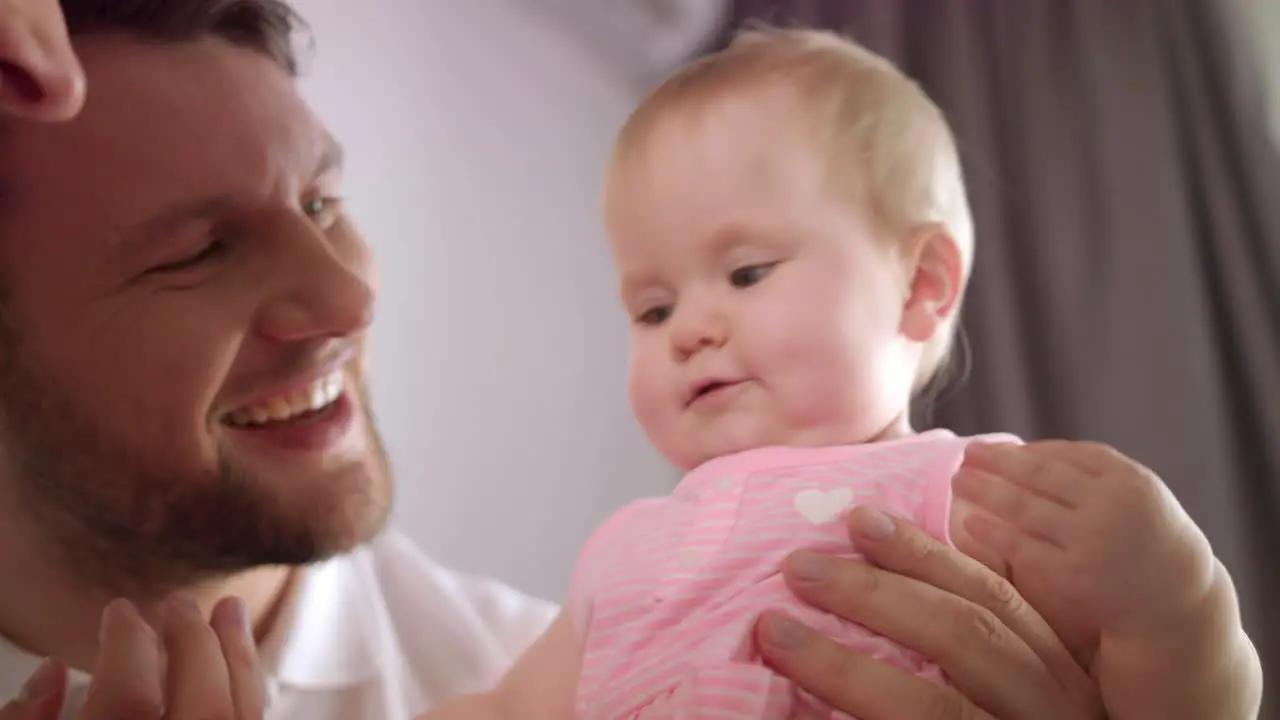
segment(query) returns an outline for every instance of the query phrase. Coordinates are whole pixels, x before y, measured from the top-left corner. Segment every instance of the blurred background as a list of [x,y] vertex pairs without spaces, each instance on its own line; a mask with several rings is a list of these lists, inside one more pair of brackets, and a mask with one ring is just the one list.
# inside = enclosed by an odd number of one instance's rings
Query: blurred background
[[1280,0],[820,0],[781,2],[708,0],[295,0],[313,26],[317,49],[304,89],[350,149],[349,202],[380,258],[381,296],[374,341],[372,391],[399,480],[399,522],[433,556],[460,569],[497,576],[532,594],[560,598],[578,545],[609,512],[632,497],[668,491],[677,477],[647,446],[628,412],[624,390],[624,328],[598,218],[598,182],[613,132],[647,88],[680,63],[721,45],[746,18],[840,29],[899,63],[946,110],[962,145],[978,230],[978,261],[964,323],[972,354],[968,378],[954,385],[921,419],[964,432],[1007,430],[1029,437],[1065,437],[1108,442],[1157,470],[1208,534],[1242,593],[1248,626],[1273,673],[1280,672],[1280,370],[1280,167]]

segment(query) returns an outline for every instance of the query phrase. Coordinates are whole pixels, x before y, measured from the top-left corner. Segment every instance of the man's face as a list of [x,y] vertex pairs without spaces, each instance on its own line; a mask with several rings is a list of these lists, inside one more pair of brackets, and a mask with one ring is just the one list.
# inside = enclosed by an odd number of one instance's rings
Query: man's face
[[340,152],[285,72],[267,58],[216,39],[161,46],[102,36],[77,43],[92,90],[81,115],[68,124],[6,128],[0,164],[0,269],[4,293],[0,350],[0,498],[14,498],[13,508],[0,507],[0,522],[32,521],[63,557],[104,584],[151,591],[261,564],[308,562],[346,549],[376,533],[386,516],[390,492],[385,457],[368,411],[360,360],[373,300],[367,247],[343,214],[339,201]]

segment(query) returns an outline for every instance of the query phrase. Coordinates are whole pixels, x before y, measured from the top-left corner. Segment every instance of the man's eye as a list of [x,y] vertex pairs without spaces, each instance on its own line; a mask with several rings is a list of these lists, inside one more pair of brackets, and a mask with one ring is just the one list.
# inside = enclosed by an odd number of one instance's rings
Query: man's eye
[[226,242],[215,238],[203,246],[196,252],[181,259],[152,268],[151,273],[173,272],[190,269],[217,258],[223,254],[227,248]]
[[754,265],[742,267],[735,270],[730,273],[729,280],[733,286],[741,288],[749,287],[758,283],[766,277],[775,267],[777,263],[770,263],[768,264]]
[[322,227],[327,227],[333,223],[341,209],[341,199],[333,196],[316,196],[305,201],[301,208],[304,213]]
[[671,315],[671,308],[668,306],[660,306],[658,307],[650,308],[639,315],[636,320],[639,324],[646,325],[659,325],[666,321]]

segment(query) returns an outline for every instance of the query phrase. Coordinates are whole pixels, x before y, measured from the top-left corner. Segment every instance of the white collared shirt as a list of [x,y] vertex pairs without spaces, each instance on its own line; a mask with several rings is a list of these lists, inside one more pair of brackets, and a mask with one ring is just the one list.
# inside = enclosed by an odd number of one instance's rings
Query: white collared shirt
[[[525,648],[549,625],[558,610],[554,605],[527,597],[495,581],[458,574],[435,564],[404,536],[388,531],[366,546],[303,571],[293,604],[274,637],[266,640],[272,702],[266,720],[407,720],[450,697],[490,687]],[[37,666],[40,659],[0,640],[0,699],[16,696],[23,682]],[[87,678],[76,672],[65,718],[71,718],[81,702]]]

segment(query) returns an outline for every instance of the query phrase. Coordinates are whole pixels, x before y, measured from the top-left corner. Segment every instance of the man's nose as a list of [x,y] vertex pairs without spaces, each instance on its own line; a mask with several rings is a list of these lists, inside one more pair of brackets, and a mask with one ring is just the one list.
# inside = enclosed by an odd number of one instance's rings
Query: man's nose
[[721,347],[727,339],[729,331],[728,318],[714,307],[677,307],[675,315],[671,319],[671,333],[674,356],[680,361],[685,361],[702,351]]
[[279,254],[279,283],[263,308],[257,323],[259,333],[271,341],[290,342],[322,338],[346,337],[364,331],[373,320],[374,291],[370,283],[371,264],[368,251],[362,240],[355,236],[335,242],[304,217],[289,212],[288,217],[273,218],[269,231],[277,234],[272,238]]

